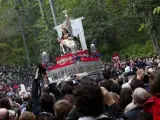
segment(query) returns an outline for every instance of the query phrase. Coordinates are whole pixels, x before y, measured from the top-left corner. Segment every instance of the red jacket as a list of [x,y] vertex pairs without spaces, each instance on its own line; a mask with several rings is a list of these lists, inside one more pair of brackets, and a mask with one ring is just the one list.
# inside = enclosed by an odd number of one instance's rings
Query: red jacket
[[160,98],[159,98],[155,96],[151,97],[144,105],[144,111],[149,113],[153,115],[153,120],[160,120]]

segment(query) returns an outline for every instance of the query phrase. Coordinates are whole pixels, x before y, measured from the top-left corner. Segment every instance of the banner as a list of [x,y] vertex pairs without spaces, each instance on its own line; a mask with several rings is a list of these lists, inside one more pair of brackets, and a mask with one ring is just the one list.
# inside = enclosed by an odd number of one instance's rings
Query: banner
[[[83,17],[73,20],[70,20],[72,29],[72,35],[80,38],[80,40],[81,46],[83,50],[87,50],[86,40],[85,39],[83,27],[82,22],[82,20],[85,18]],[[66,23],[64,23],[62,24],[57,26],[53,29],[57,29],[56,30],[58,34],[58,37],[61,38],[62,34],[61,27],[62,25],[66,26]]]

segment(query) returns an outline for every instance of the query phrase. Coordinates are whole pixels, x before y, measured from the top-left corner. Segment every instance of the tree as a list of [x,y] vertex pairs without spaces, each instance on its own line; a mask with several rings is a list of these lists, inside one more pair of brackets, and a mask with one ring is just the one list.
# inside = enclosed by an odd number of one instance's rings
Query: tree
[[[88,47],[88,49],[91,43],[95,43],[98,50],[103,56],[103,58],[109,58],[114,53],[118,53],[124,56],[142,56],[154,53],[150,45],[152,40],[153,46],[156,52],[159,52],[160,22],[160,7],[160,3],[156,0],[102,0],[55,0],[56,18],[58,25],[64,22],[65,17],[62,11],[67,9],[69,16],[73,19],[84,16],[85,18],[83,21],[84,30]],[[25,52],[25,48],[21,34],[21,32],[18,21],[17,9],[19,13],[21,18],[21,24],[24,31],[24,35],[26,39],[26,45],[28,49],[28,54],[32,63],[36,63],[40,58],[40,54],[44,51],[49,52],[53,59],[60,55],[59,49],[59,45],[57,41],[57,32],[53,29],[54,25],[50,7],[49,0],[21,0],[17,3],[16,8],[13,0],[0,0],[0,40],[1,50],[9,50],[10,54],[3,52],[6,56],[3,57],[1,62],[12,65],[13,64],[19,64],[23,65],[27,61]]]
[[142,0],[134,0],[136,1],[132,2],[131,3],[137,14],[138,15],[142,17],[140,18],[143,18],[145,25],[146,28],[151,40],[152,40],[152,43],[154,47],[155,51],[159,53],[160,52],[159,39],[159,33],[160,19],[159,19],[160,17],[154,16],[153,12],[155,11],[156,5],[157,7],[160,3],[158,0],[148,0],[150,1]]

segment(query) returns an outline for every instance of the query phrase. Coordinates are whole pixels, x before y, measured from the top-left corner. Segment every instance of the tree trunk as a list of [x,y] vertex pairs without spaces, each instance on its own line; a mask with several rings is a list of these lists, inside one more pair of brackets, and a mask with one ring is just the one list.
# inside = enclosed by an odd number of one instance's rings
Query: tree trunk
[[[20,30],[24,44],[25,49],[26,53],[27,63],[28,61],[28,67],[30,67],[30,60],[27,46],[26,39],[24,33],[23,26],[22,25],[20,16],[21,16],[19,11],[17,8],[16,10],[18,18],[18,22]],[[15,6],[17,5],[17,0],[15,0]],[[17,7],[15,7],[15,8],[16,8]]]
[[157,36],[156,35],[155,30],[148,29],[148,32],[150,36],[150,38],[152,41],[152,42],[155,52],[159,53],[160,52],[160,48]]
[[155,30],[152,31],[154,41],[155,41],[156,52],[160,53],[158,52],[160,52],[160,48],[157,36]]
[[103,16],[104,10],[104,4],[105,4],[104,0],[97,0],[98,8],[99,12],[101,16],[100,19],[102,23],[104,20]]
[[38,0],[40,9],[40,12],[43,20],[46,28],[47,28],[48,30],[49,26],[46,15],[43,8],[43,0]]
[[149,32],[150,38],[152,42],[155,52],[157,52],[155,39],[154,38],[152,34],[151,29]]
[[145,16],[146,23],[148,24],[148,32],[150,36],[150,38],[152,41],[152,42],[155,52],[159,53],[160,52],[160,48],[158,40],[158,37],[155,30],[152,28],[154,28],[153,23],[154,23],[154,19],[153,16],[152,11],[150,11],[148,16],[149,17]]

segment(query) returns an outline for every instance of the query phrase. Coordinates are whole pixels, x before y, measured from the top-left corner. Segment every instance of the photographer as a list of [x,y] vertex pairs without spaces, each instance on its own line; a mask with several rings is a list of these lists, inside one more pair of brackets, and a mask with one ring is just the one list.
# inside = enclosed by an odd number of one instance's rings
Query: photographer
[[[46,75],[45,68],[41,67],[43,66],[38,66],[36,73],[35,78],[32,82],[31,100],[32,101],[29,101],[30,106],[32,111],[35,115],[37,115],[42,112],[48,112],[52,114],[54,114],[53,107],[54,101],[55,103],[55,98],[49,94],[50,92],[50,91],[57,97],[56,99],[60,98],[61,96],[59,91],[54,83],[50,84],[49,87],[49,93],[43,92],[41,94],[40,82],[40,78],[43,78],[43,82],[45,86],[48,82],[47,76]],[[40,88],[40,93],[39,91]]]

